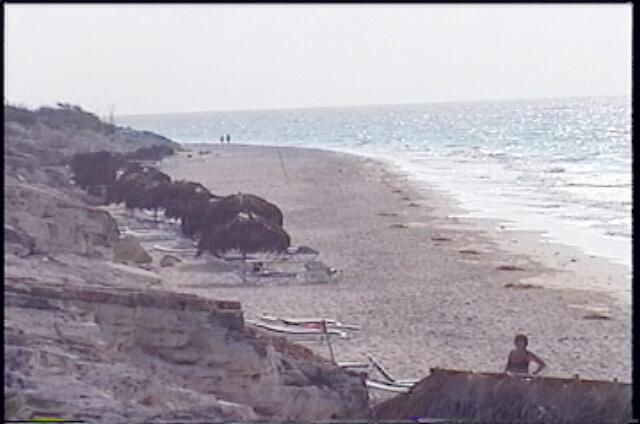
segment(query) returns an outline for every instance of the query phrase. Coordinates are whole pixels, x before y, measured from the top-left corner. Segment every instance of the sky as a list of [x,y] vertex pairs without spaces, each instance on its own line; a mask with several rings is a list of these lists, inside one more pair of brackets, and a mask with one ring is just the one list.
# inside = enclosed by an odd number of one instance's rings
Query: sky
[[383,5],[199,4],[187,5],[5,4],[5,100],[29,107],[69,102],[103,115],[113,107],[116,115],[202,111],[440,102],[631,94],[632,6],[628,4],[608,5]]

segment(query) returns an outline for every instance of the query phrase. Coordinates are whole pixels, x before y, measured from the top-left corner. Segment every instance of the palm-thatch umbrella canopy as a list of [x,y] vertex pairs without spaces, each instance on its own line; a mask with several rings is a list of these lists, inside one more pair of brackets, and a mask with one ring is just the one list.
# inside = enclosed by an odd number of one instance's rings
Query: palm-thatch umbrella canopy
[[181,180],[173,182],[165,189],[164,196],[162,202],[165,209],[165,216],[169,218],[180,219],[184,219],[186,215],[191,213],[196,206],[200,207],[213,198],[219,197],[214,195],[202,185],[194,182]]
[[167,184],[171,182],[171,178],[166,174],[152,167],[144,167],[142,173],[143,178],[144,176],[144,181],[151,184],[156,183],[163,183]]
[[131,169],[128,169],[115,181],[108,185],[106,193],[106,201],[108,205],[113,203],[117,204],[125,202],[125,199],[133,192],[138,191],[141,187],[141,173]]
[[219,227],[203,232],[198,244],[197,255],[207,251],[217,256],[228,251],[237,250],[244,254],[262,252],[283,252],[291,245],[290,237],[282,227],[260,216],[249,213],[239,213],[227,223]]
[[140,173],[144,172],[144,168],[141,164],[133,162],[134,163],[130,162],[125,166],[121,176],[119,177],[125,177],[128,175],[133,174]]
[[193,238],[198,238],[205,227],[203,224],[203,219],[208,209],[218,200],[214,197],[207,198],[200,196],[193,196],[186,201],[182,207],[181,222],[181,230],[185,236]]
[[205,230],[211,227],[220,226],[228,222],[240,213],[250,214],[259,216],[281,227],[283,224],[283,214],[277,206],[258,196],[250,194],[239,193],[221,198],[212,204],[206,211],[202,219],[202,229]]
[[134,199],[135,207],[140,209],[153,210],[154,212],[154,217],[157,218],[157,210],[165,207],[165,192],[171,183],[161,182],[151,182],[151,183],[141,186],[138,192],[129,196],[128,199]]
[[162,206],[161,200],[163,192],[162,187],[169,185],[172,182],[169,176],[153,168],[143,167],[130,167],[113,183],[107,188],[107,203],[119,203],[124,202],[127,209],[149,209],[156,210]]
[[169,146],[163,145],[154,145],[147,147],[142,147],[133,152],[127,154],[128,158],[135,160],[139,160],[158,161],[175,154],[175,150]]
[[70,165],[74,180],[79,187],[87,189],[99,186],[105,186],[115,181],[118,169],[121,164],[121,157],[110,152],[104,151],[97,151],[99,152],[77,153],[71,158]]

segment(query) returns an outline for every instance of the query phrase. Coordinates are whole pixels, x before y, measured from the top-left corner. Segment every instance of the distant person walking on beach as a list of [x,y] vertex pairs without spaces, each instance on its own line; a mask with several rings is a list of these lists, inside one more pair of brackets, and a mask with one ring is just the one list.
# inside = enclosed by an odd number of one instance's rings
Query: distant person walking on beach
[[230,142],[230,135],[228,134],[226,134],[226,141],[228,145]]
[[222,145],[224,142],[224,135],[222,135],[221,137],[220,135],[220,141]]
[[507,373],[519,375],[529,375],[529,366],[531,362],[535,362],[538,366],[536,370],[530,375],[536,375],[542,371],[547,365],[537,356],[531,351],[527,350],[528,340],[527,336],[523,334],[516,334],[514,341],[516,348],[510,352],[505,370]]

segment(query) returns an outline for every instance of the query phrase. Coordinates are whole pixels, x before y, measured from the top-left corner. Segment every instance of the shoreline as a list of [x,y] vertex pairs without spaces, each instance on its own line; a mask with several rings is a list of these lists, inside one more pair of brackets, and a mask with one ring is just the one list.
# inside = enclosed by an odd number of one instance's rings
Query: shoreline
[[[632,296],[631,285],[632,268],[611,258],[589,253],[582,247],[565,243],[549,236],[542,231],[519,228],[510,228],[502,219],[495,217],[478,217],[470,215],[468,209],[456,198],[454,193],[428,185],[428,181],[417,181],[399,164],[391,160],[387,162],[375,157],[370,157],[389,168],[390,172],[395,173],[406,181],[416,193],[425,193],[430,197],[440,197],[444,205],[434,214],[454,218],[456,228],[482,232],[488,238],[489,244],[495,243],[499,249],[512,254],[523,255],[540,264],[544,270],[540,274],[526,279],[528,283],[536,284],[549,288],[588,290],[612,296],[623,307],[631,307]],[[565,272],[571,273],[580,277],[565,277]],[[354,152],[346,155],[360,156]],[[611,283],[614,279],[621,283]]]
[[[608,236],[602,231],[593,231],[589,229],[585,233],[574,224],[569,224],[565,227],[552,219],[526,214],[527,218],[537,224],[533,225],[529,222],[525,224],[517,218],[515,212],[508,212],[499,217],[483,200],[481,209],[472,211],[459,197],[469,195],[468,191],[463,193],[451,187],[440,186],[433,181],[418,177],[416,173],[406,161],[398,157],[386,158],[383,153],[372,153],[360,152],[350,149],[336,151],[352,155],[371,158],[384,163],[401,174],[406,176],[419,192],[423,189],[449,199],[456,216],[472,225],[477,224],[484,228],[483,222],[506,229],[516,235],[537,233],[544,244],[548,243],[559,246],[561,250],[567,249],[576,250],[578,255],[605,260],[607,264],[620,265],[625,267],[630,278],[632,274],[632,262],[631,241],[618,236]],[[627,294],[620,298],[629,303],[631,302],[630,287]],[[628,244],[629,252],[621,246]],[[563,238],[557,235],[564,234]],[[617,252],[611,255],[611,251]],[[490,227],[488,233],[492,232]]]
[[[614,264],[623,265],[632,273],[631,240],[623,237],[609,235],[603,230],[596,230],[586,227],[582,228],[575,223],[562,223],[551,218],[533,214],[529,212],[522,212],[529,222],[523,222],[516,212],[500,212],[488,205],[487,199],[470,201],[468,197],[471,192],[461,190],[443,183],[442,174],[436,178],[430,177],[421,177],[419,172],[404,158],[397,156],[389,158],[383,153],[360,152],[353,149],[341,149],[337,151],[378,160],[393,168],[413,181],[417,187],[436,192],[443,196],[450,198],[454,208],[460,217],[471,222],[476,221],[492,221],[511,231],[528,233],[535,232],[539,233],[544,239],[556,244],[577,249],[583,255],[600,257]],[[460,200],[466,196],[468,200]],[[474,203],[473,210],[471,203]]]
[[[532,335],[532,349],[551,363],[549,374],[561,376],[579,374],[583,377],[630,380],[630,308],[625,305],[624,296],[615,296],[607,282],[620,277],[623,266],[583,254],[572,247],[540,242],[539,234],[496,230],[495,221],[455,218],[458,207],[435,190],[428,190],[379,160],[346,153],[310,148],[188,143],[182,147],[195,150],[190,160],[185,153],[160,164],[172,177],[200,181],[215,193],[250,192],[263,196],[280,206],[285,214],[285,227],[296,244],[307,244],[320,250],[324,262],[343,271],[338,287],[248,289],[244,288],[193,289],[205,295],[241,301],[248,319],[266,313],[296,316],[323,314],[364,325],[365,330],[349,343],[338,343],[339,360],[359,360],[369,351],[401,378],[423,376],[431,366],[494,371],[501,369],[515,331]],[[613,319],[583,319],[590,313],[604,313]],[[211,154],[199,155],[196,150],[209,150]],[[515,270],[496,270],[506,264]]]

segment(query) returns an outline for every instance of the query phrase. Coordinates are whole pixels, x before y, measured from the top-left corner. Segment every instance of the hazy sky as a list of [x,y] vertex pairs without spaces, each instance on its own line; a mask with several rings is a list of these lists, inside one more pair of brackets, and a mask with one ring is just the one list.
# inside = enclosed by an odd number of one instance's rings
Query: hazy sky
[[5,5],[5,99],[32,107],[66,100],[103,115],[114,103],[116,114],[401,103],[595,95],[630,95],[631,67],[632,7],[628,5],[482,5],[68,5]]

